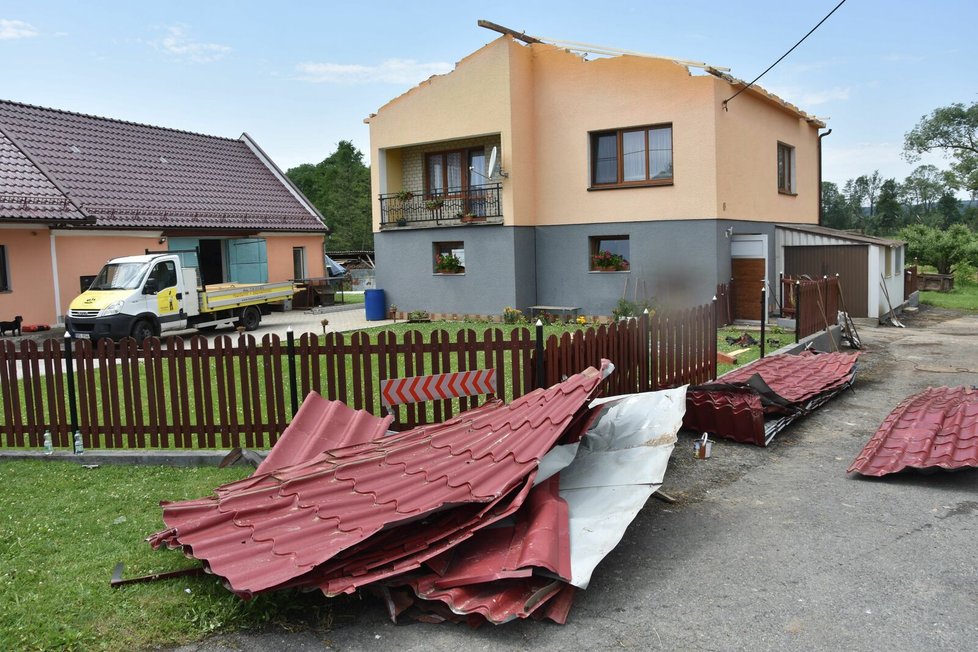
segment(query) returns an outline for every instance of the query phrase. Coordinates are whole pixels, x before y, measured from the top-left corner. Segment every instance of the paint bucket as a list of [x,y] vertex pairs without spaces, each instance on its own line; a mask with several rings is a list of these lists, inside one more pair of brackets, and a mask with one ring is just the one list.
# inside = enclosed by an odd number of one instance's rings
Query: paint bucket
[[694,442],[693,455],[695,459],[706,459],[711,457],[713,442],[708,439],[707,433],[704,433],[701,439],[699,439]]

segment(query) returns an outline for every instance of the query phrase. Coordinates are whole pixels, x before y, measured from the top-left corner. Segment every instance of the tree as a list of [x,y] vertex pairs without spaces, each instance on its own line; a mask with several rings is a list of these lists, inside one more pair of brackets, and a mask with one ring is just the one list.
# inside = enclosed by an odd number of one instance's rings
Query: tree
[[893,233],[898,227],[902,213],[902,209],[899,199],[899,186],[894,179],[887,179],[880,185],[879,199],[876,208],[876,231],[883,234]]
[[969,192],[973,197],[978,195],[978,101],[968,106],[958,103],[936,109],[928,116],[923,116],[918,124],[905,135],[904,155],[907,160],[913,162],[919,160],[921,154],[933,151],[942,151],[946,157],[953,159],[952,168],[958,186]]
[[936,208],[937,200],[948,190],[944,173],[939,170],[935,165],[919,165],[905,180],[901,187],[904,200],[909,214],[916,216],[932,213]]
[[948,227],[953,224],[961,222],[961,213],[958,199],[949,191],[945,191],[937,202],[937,212],[942,218],[942,227]]
[[373,250],[373,242],[371,214],[370,170],[363,162],[363,154],[349,141],[338,142],[336,151],[318,164],[303,164],[287,171],[287,175],[303,192],[323,215],[332,232],[328,242],[329,249]]
[[836,229],[849,229],[852,221],[852,211],[846,198],[839,190],[835,183],[822,181],[822,209],[821,224]]
[[939,274],[952,274],[956,265],[973,261],[978,247],[973,233],[964,225],[956,224],[947,229],[938,229],[922,225],[912,225],[901,230],[899,236],[907,242],[907,254],[909,259],[915,259],[924,264],[934,266]]

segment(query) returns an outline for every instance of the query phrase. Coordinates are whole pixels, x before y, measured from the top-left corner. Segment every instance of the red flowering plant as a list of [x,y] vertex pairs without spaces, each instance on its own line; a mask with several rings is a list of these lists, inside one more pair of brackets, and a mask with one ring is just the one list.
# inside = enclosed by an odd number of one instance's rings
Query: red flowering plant
[[613,253],[604,249],[591,257],[592,269],[607,271],[624,271],[629,269],[629,263],[622,255]]
[[459,273],[462,269],[462,265],[460,259],[456,256],[450,253],[441,254],[436,257],[435,266],[436,271],[440,273]]

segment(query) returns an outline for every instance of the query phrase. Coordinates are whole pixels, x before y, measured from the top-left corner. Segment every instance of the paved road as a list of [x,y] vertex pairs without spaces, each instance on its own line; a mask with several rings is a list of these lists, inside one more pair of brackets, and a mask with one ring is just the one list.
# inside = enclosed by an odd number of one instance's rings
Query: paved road
[[867,346],[855,388],[780,434],[767,449],[719,441],[710,460],[693,461],[690,454],[693,436],[682,434],[663,488],[680,499],[674,506],[651,500],[613,553],[599,566],[589,589],[579,593],[567,625],[521,622],[476,630],[454,625],[391,624],[373,599],[339,601],[332,630],[220,637],[182,650],[525,650],[613,649],[658,650],[881,650],[974,649],[978,634],[975,545],[978,528],[978,471],[966,471],[870,480],[847,476],[845,470],[891,408],[908,395],[929,385],[978,384],[978,315],[940,322],[946,316],[934,311],[907,319],[908,329],[864,328],[860,331]]

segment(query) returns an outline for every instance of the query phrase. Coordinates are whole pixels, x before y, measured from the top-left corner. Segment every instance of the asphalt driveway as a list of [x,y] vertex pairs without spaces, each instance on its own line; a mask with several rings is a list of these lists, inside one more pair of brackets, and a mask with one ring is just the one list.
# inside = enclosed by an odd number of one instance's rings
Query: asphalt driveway
[[546,649],[726,650],[823,649],[874,650],[973,649],[978,638],[975,543],[978,526],[978,472],[908,474],[875,481],[845,474],[848,466],[888,412],[906,396],[929,386],[978,384],[978,315],[959,316],[931,308],[906,319],[907,328],[864,327],[860,331],[867,350],[861,361],[854,392],[845,392],[813,415],[790,426],[766,449],[720,441],[709,461],[691,459],[693,435],[681,434],[663,489],[679,499],[674,505],[651,500],[629,529],[623,541],[597,569],[589,589],[579,593],[566,626],[530,621],[474,630],[461,625],[392,624],[381,605],[371,598],[339,600],[330,630],[226,636],[180,649],[187,650],[498,650]]

